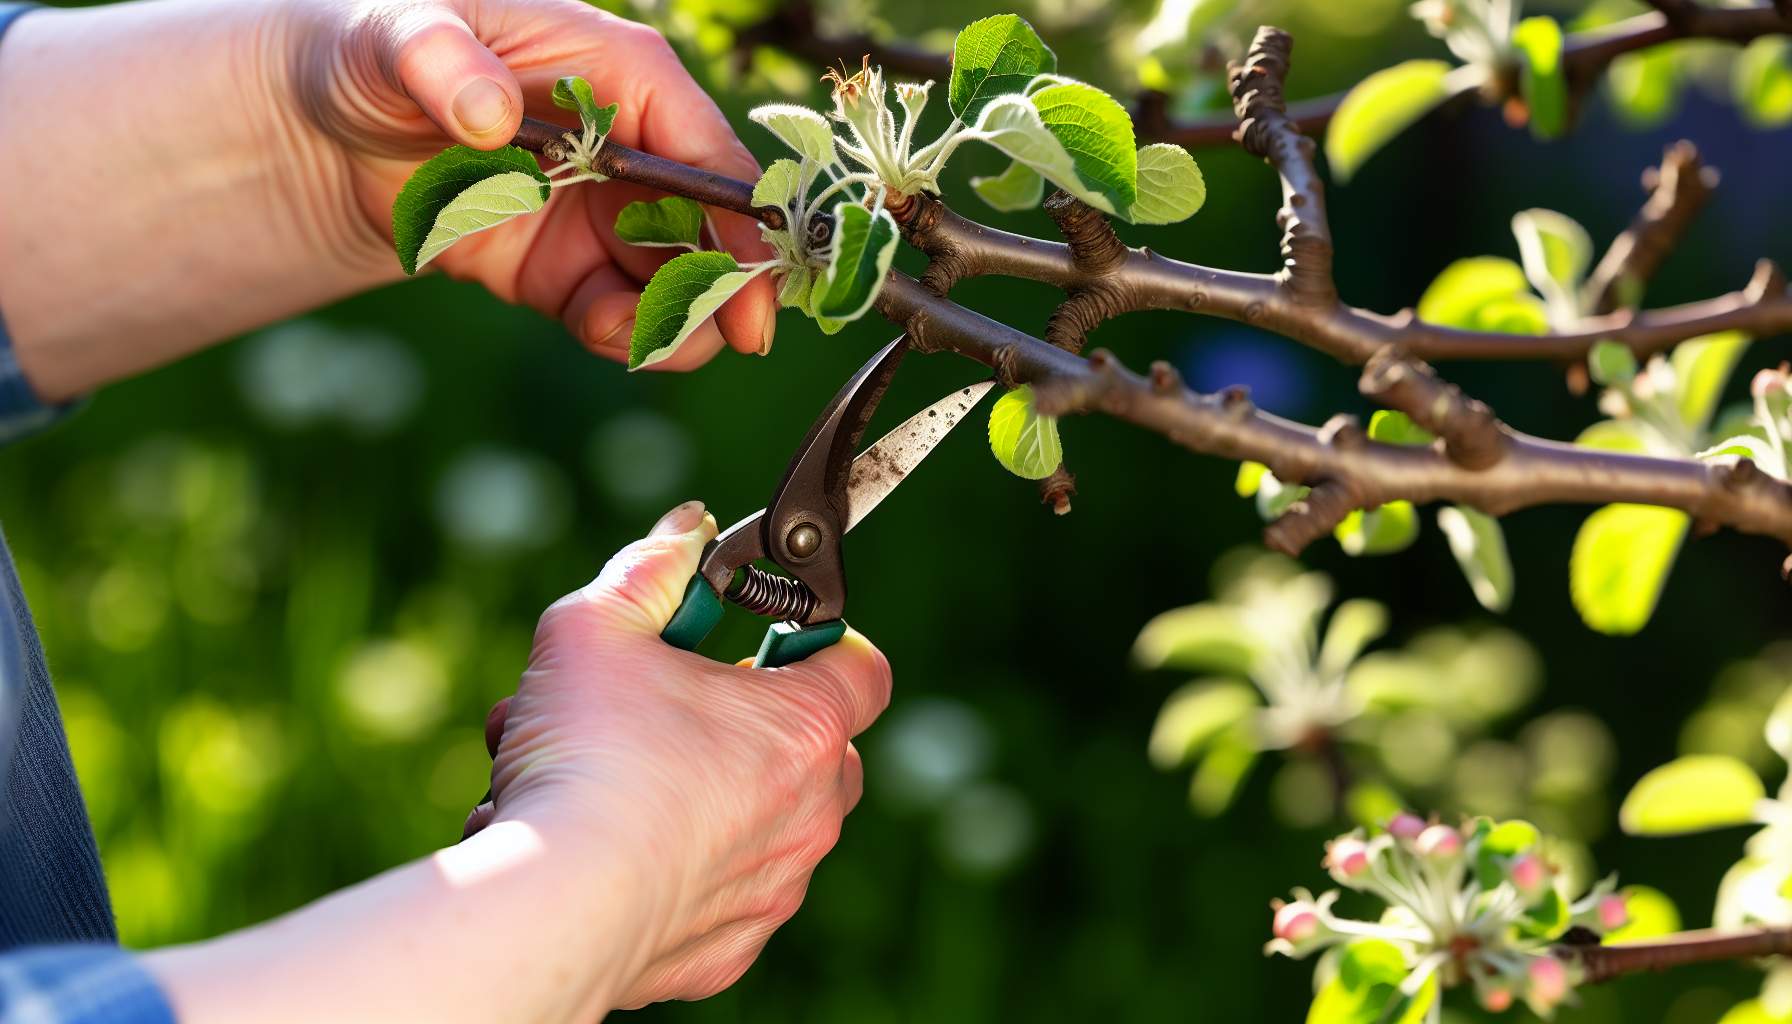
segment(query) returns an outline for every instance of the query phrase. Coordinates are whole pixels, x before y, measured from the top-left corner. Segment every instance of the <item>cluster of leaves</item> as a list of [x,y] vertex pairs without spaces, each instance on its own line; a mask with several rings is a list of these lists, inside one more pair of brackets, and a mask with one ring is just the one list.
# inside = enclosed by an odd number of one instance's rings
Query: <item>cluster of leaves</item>
[[[1744,856],[1727,871],[1718,890],[1713,924],[1720,929],[1792,926],[1792,780],[1772,798],[1756,768],[1739,756],[1727,753],[1688,753],[1643,775],[1627,796],[1620,811],[1620,826],[1633,835],[1673,836],[1751,824],[1764,826],[1746,841]],[[1781,762],[1792,761],[1792,689],[1785,686],[1785,664],[1765,662],[1740,665],[1742,672],[1727,674],[1731,699],[1720,703],[1745,705],[1719,713],[1749,715],[1748,704],[1759,704],[1762,677],[1779,684],[1779,695],[1765,716],[1765,743]],[[1784,1024],[1792,1019],[1792,968],[1781,963],[1772,967],[1760,997],[1740,1004],[1726,1016],[1721,1024]]]
[[[1447,99],[1477,89],[1516,81],[1519,93],[1507,102],[1504,113],[1513,124],[1527,124],[1538,139],[1556,138],[1567,129],[1572,111],[1563,61],[1564,27],[1548,16],[1521,17],[1520,0],[1419,0],[1410,10],[1462,63],[1436,59],[1412,59],[1372,74],[1349,91],[1328,127],[1325,148],[1330,167],[1340,180],[1347,180],[1378,150]],[[1604,78],[1608,98],[1626,121],[1641,126],[1657,124],[1671,114],[1687,84],[1703,79],[1729,95],[1746,117],[1760,128],[1792,124],[1792,43],[1782,37],[1763,37],[1737,51],[1692,40],[1651,47],[1613,59]],[[1593,30],[1650,8],[1633,0],[1600,0],[1568,26],[1575,30]]]
[[1470,985],[1483,1008],[1502,1013],[1521,1001],[1539,1016],[1550,1017],[1584,979],[1575,960],[1558,957],[1552,947],[1574,928],[1584,941],[1635,937],[1627,898],[1609,878],[1581,894],[1551,860],[1549,840],[1527,821],[1475,818],[1455,827],[1400,811],[1378,829],[1358,829],[1328,842],[1325,864],[1334,881],[1383,905],[1376,917],[1346,918],[1332,911],[1342,894],[1335,889],[1318,896],[1297,888],[1293,900],[1274,902],[1273,938],[1265,952],[1301,959],[1324,950],[1308,1024],[1385,1021],[1434,1024],[1442,1018],[1442,990]]
[[[1324,618],[1334,595],[1330,579],[1280,555],[1245,548],[1223,557],[1214,567],[1216,599],[1162,613],[1146,625],[1135,642],[1134,659],[1143,668],[1202,673],[1171,696],[1160,712],[1150,740],[1150,757],[1162,769],[1196,765],[1190,788],[1191,805],[1205,817],[1224,813],[1262,753],[1283,750],[1291,756],[1275,783],[1277,791],[1290,791],[1284,815],[1309,825],[1333,819],[1342,811],[1359,821],[1381,821],[1402,804],[1392,785],[1436,793],[1451,750],[1523,704],[1537,687],[1538,662],[1528,645],[1510,632],[1440,630],[1418,636],[1404,648],[1363,654],[1388,628],[1388,613],[1380,603],[1365,599],[1346,600]],[[1346,751],[1374,751],[1381,763],[1335,765]],[[1328,784],[1347,783],[1348,793],[1333,794]],[[1424,747],[1404,762],[1401,756],[1408,746]],[[1317,801],[1294,791],[1323,792]],[[1297,804],[1318,810],[1312,814],[1291,809]],[[1322,778],[1330,772],[1362,778]],[[1318,774],[1318,786],[1302,785]]]

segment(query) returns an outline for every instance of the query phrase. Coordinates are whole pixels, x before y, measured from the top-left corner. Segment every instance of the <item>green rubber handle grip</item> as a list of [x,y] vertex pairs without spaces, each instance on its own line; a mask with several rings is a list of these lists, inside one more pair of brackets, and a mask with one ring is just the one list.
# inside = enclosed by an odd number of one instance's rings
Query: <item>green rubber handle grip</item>
[[837,619],[805,627],[793,622],[777,622],[769,626],[754,662],[754,668],[777,668],[796,663],[838,642],[844,634],[846,627],[844,620]]
[[681,604],[660,635],[665,642],[688,651],[695,650],[720,620],[724,611],[720,597],[701,575],[693,575],[686,588]]

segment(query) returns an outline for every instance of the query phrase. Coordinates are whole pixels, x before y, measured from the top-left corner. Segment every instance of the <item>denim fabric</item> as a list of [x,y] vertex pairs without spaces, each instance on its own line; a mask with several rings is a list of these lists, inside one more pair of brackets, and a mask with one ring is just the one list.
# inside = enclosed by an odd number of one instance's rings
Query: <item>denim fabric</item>
[[173,1012],[149,975],[131,955],[109,944],[69,944],[14,951],[0,956],[0,1024],[176,1024]]

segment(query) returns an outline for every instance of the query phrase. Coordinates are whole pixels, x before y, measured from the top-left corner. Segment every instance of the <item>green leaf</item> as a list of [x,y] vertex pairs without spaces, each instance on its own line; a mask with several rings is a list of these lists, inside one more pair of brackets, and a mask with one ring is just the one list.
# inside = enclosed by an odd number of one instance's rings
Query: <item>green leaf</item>
[[970,183],[972,188],[985,203],[998,211],[1011,212],[1032,209],[1040,203],[1044,193],[1044,180],[1031,167],[1019,161],[1013,161],[1001,174],[994,176],[973,177]]
[[1747,120],[1759,128],[1773,128],[1792,123],[1792,42],[1782,36],[1764,36],[1753,41],[1743,48],[1736,60],[1733,72],[1733,86],[1736,102]]
[[1501,526],[1497,519],[1468,506],[1456,505],[1438,509],[1437,522],[1476,599],[1485,609],[1502,614],[1510,607],[1515,587],[1514,572]]
[[1489,819],[1479,819],[1475,827],[1479,841],[1475,854],[1475,873],[1482,889],[1492,889],[1504,881],[1507,861],[1541,843],[1541,834],[1532,823],[1516,819],[1497,823]]
[[699,248],[705,215],[702,206],[693,200],[677,196],[669,196],[652,202],[638,201],[629,203],[618,214],[614,229],[618,239],[628,244],[655,247],[680,247]]
[[1692,427],[1701,429],[1709,422],[1721,399],[1724,388],[1750,338],[1741,332],[1729,331],[1691,339],[1676,346],[1670,357],[1679,391],[1679,408],[1683,422]]
[[1366,433],[1370,440],[1384,443],[1408,446],[1428,445],[1435,439],[1434,435],[1418,426],[1404,413],[1392,410],[1378,410],[1372,415]]
[[1399,991],[1410,970],[1405,954],[1394,944],[1381,940],[1363,939],[1354,941],[1345,947],[1336,972],[1317,992],[1306,1019],[1307,1024],[1419,1024],[1427,1019],[1439,996],[1435,973],[1410,999]]
[[[1085,183],[1077,159],[1047,126],[1029,97],[1009,95],[999,97],[985,106],[975,128],[965,136],[981,140],[1032,169],[1061,188],[1094,207],[1111,214],[1130,209],[1137,185],[1130,182],[1125,206],[1118,206],[1108,194]],[[1136,155],[1128,143],[1127,153],[1136,164]],[[1067,116],[1074,111],[1066,107],[1057,112]]]
[[1224,812],[1231,804],[1261,752],[1241,725],[1223,733],[1214,740],[1191,779],[1189,792],[1191,806],[1200,816],[1213,817]]
[[992,407],[988,428],[990,446],[998,461],[1010,472],[1027,479],[1042,479],[1050,475],[1062,461],[1062,449],[1055,417],[1039,415],[1036,410],[1033,389],[1024,385],[1005,393]]
[[1242,676],[1248,674],[1262,652],[1235,607],[1213,603],[1200,603],[1160,613],[1148,622],[1135,641],[1132,654],[1134,660],[1141,668],[1212,672]]
[[1625,798],[1619,814],[1622,829],[1629,834],[1659,836],[1683,834],[1752,823],[1757,820],[1757,807],[1766,796],[1764,785],[1754,770],[1738,758],[1722,755],[1692,755],[1679,758],[1645,773]]
[[763,270],[742,271],[731,255],[719,252],[683,253],[662,266],[649,281],[638,304],[629,355],[629,370],[636,370],[670,357],[707,317]]
[[1471,257],[1453,262],[1434,280],[1421,297],[1416,310],[1419,319],[1436,325],[1474,330],[1483,330],[1483,315],[1490,305],[1512,301],[1529,294],[1524,270],[1511,260],[1499,257]]
[[1572,922],[1572,912],[1566,900],[1559,891],[1552,888],[1542,895],[1536,904],[1527,909],[1518,924],[1521,934],[1534,938],[1552,940],[1564,934]]
[[579,113],[583,129],[599,137],[606,137],[610,132],[619,109],[618,105],[598,106],[591,87],[582,77],[567,76],[559,79],[552,89],[551,99],[556,106]]
[[1171,695],[1158,714],[1148,745],[1150,759],[1158,768],[1167,769],[1183,765],[1202,752],[1211,741],[1249,717],[1261,704],[1255,688],[1233,680],[1201,680],[1183,687]]
[[879,209],[875,215],[858,203],[842,202],[835,207],[834,240],[829,263],[814,287],[813,308],[818,316],[844,322],[858,319],[869,309],[888,275],[899,239],[899,231],[894,220],[887,211]]
[[1612,504],[1595,511],[1582,525],[1573,544],[1570,563],[1570,595],[1584,622],[1596,631],[1613,635],[1632,635],[1646,625],[1658,601],[1690,519],[1678,510],[1645,505]]
[[1737,1004],[1729,1009],[1716,1024],[1788,1024],[1788,1017],[1771,1013],[1760,999],[1750,999]]
[[1408,547],[1418,538],[1418,524],[1416,510],[1411,502],[1396,499],[1370,511],[1352,510],[1334,530],[1334,535],[1345,553],[1352,556],[1393,554]]
[[771,104],[758,107],[749,112],[750,119],[764,127],[799,155],[820,166],[829,166],[836,162],[833,130],[823,115],[809,108],[791,104]]
[[1241,497],[1250,497],[1257,493],[1268,471],[1267,465],[1246,460],[1240,464],[1235,481],[1235,493]]
[[1577,315],[1579,311],[1578,289],[1591,264],[1593,252],[1592,242],[1585,229],[1570,217],[1548,209],[1529,209],[1514,215],[1511,227],[1518,241],[1523,267],[1530,282],[1539,292]]
[[1591,424],[1575,440],[1576,445],[1604,450],[1640,454],[1647,454],[1648,445],[1634,421],[1604,420]]
[[1529,110],[1529,122],[1532,133],[1540,139],[1558,138],[1566,130],[1568,109],[1566,80],[1562,62],[1563,36],[1560,26],[1550,17],[1538,16],[1524,19],[1513,29],[1512,42],[1522,60],[1520,88]]
[[1138,197],[1138,156],[1131,117],[1117,101],[1098,88],[1080,82],[1062,81],[1031,93],[1030,99],[1042,122],[1072,158],[1077,176],[1088,189],[1107,197],[1115,213],[1128,217]]
[[1776,702],[1768,718],[1765,729],[1765,735],[1768,745],[1784,760],[1792,763],[1792,689],[1788,689]]
[[814,281],[814,273],[807,267],[785,268],[779,284],[778,297],[779,305],[784,308],[796,308],[808,314],[811,310],[811,292]]
[[1650,940],[1667,936],[1679,931],[1682,927],[1680,915],[1672,899],[1657,889],[1640,885],[1631,885],[1619,890],[1619,895],[1624,898],[1628,919],[1625,925],[1605,934],[1603,943],[1608,945]]
[[1629,347],[1620,343],[1602,339],[1592,346],[1588,354],[1589,374],[1596,383],[1607,387],[1628,386],[1638,373],[1638,364],[1634,354]]
[[1450,96],[1447,80],[1451,65],[1441,60],[1411,60],[1371,74],[1348,92],[1326,129],[1325,154],[1332,171],[1341,183],[1348,180],[1370,156]]
[[1632,128],[1655,127],[1673,113],[1680,95],[1682,78],[1678,51],[1673,47],[1658,46],[1619,56],[1612,61],[1605,76],[1609,97],[1620,118]]
[[949,109],[961,122],[974,123],[988,103],[1000,95],[1021,92],[1036,75],[1057,70],[1056,56],[1024,19],[1012,14],[1001,14],[979,20],[961,30],[955,40],[948,96]]
[[751,201],[754,206],[780,206],[791,214],[800,196],[802,175],[800,165],[794,160],[783,158],[773,162],[760,177],[753,190]]
[[1191,155],[1180,146],[1158,143],[1139,148],[1137,155],[1137,197],[1127,217],[1135,224],[1166,224],[1180,222],[1198,211],[1206,199],[1206,186],[1202,173]]
[[1333,612],[1327,625],[1317,663],[1326,673],[1343,673],[1366,647],[1385,634],[1389,623],[1388,609],[1379,602],[1364,598],[1355,598],[1342,602]]
[[420,166],[407,180],[392,206],[394,245],[405,273],[413,275],[451,245],[470,234],[491,228],[511,218],[543,208],[552,190],[532,155],[512,145],[488,152],[455,145]]

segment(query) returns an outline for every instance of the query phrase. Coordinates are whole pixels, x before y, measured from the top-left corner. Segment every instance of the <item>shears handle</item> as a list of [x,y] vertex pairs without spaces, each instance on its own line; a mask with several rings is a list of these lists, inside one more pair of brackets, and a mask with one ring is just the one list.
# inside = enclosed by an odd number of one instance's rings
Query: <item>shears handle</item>
[[[775,622],[768,628],[753,664],[757,668],[777,668],[793,664],[838,642],[845,632],[845,621],[836,619],[806,626],[791,622]],[[694,650],[719,622],[722,612],[721,598],[701,575],[694,575],[688,584],[680,605],[660,636],[668,643],[685,650]]]

